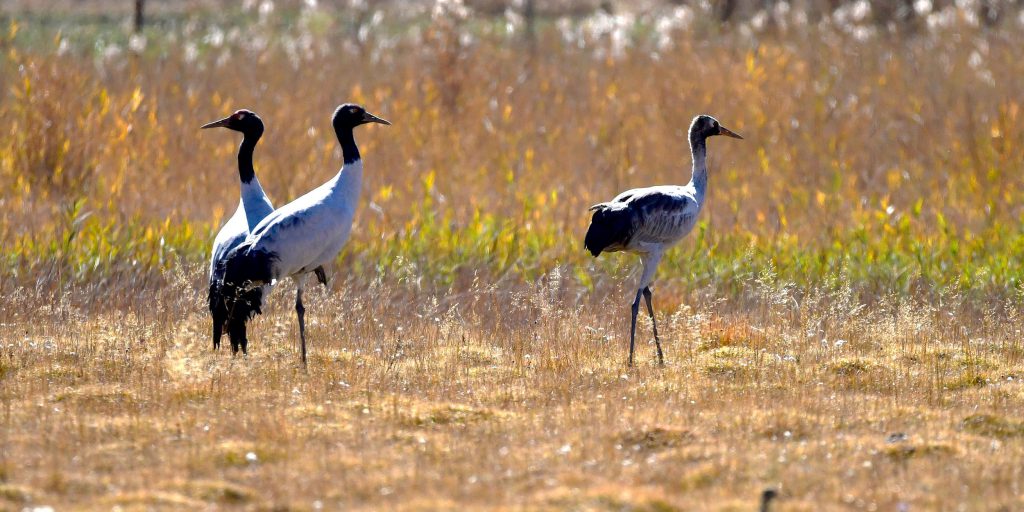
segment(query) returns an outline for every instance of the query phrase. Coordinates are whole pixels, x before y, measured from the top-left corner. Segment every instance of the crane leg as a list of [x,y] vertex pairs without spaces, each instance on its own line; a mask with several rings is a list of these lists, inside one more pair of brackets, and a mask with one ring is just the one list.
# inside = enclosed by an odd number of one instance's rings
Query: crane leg
[[301,358],[304,369],[307,364],[307,353],[305,335],[304,317],[305,309],[302,303],[302,289],[301,283],[297,290],[295,307],[299,324]]
[[233,356],[237,355],[240,348],[243,354],[247,354],[246,326],[244,321],[231,321],[228,326],[232,352]]
[[313,270],[319,283],[323,285],[326,289],[328,286],[328,280],[324,268],[321,266],[319,266]]
[[[648,311],[650,312],[653,324],[654,319],[649,287],[650,284],[653,280],[654,274],[662,256],[662,252],[649,252],[640,255],[640,257],[643,269],[635,299],[632,305],[632,318],[630,340],[630,352],[628,365],[632,367],[634,353],[635,341],[636,319],[638,314],[641,297],[645,296],[647,300]],[[663,362],[661,350],[655,327],[655,338],[658,348],[659,362]]]
[[627,366],[633,367],[635,344],[635,339],[636,323],[641,299],[642,291],[638,290],[636,297],[631,308],[631,326],[630,339],[629,356]]
[[664,362],[663,354],[658,335],[652,301],[652,292],[648,286],[643,289],[643,295],[645,299],[647,308],[651,319],[653,332],[656,345],[659,364],[663,366]]
[[223,320],[216,316],[213,321],[213,328],[212,332],[213,338],[213,348],[215,351],[219,350],[223,329]]

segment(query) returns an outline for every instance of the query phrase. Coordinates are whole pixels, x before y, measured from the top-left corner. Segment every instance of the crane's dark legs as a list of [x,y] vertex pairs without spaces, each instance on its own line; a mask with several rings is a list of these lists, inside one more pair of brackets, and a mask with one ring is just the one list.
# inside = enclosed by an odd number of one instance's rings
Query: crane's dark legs
[[318,267],[314,269],[314,272],[318,281],[327,289],[328,283],[327,277],[325,271],[322,266],[318,266]]
[[215,281],[210,284],[208,297],[209,303],[209,308],[212,319],[212,328],[213,350],[219,350],[226,320],[229,312],[228,312],[221,290],[221,286]]
[[631,321],[630,344],[629,351],[628,366],[633,366],[635,343],[635,336],[636,324],[640,303],[642,291],[638,290],[636,297],[631,308]]
[[643,268],[636,297],[632,305],[632,315],[630,341],[630,351],[628,365],[632,367],[634,356],[636,321],[638,314],[640,304],[641,296],[646,298],[647,307],[651,317],[656,342],[658,351],[659,363],[663,363],[663,356],[656,328],[654,324],[654,315],[649,286],[653,279],[657,267],[662,256],[661,252],[640,254],[640,257]]
[[223,319],[216,315],[215,314],[213,321],[213,348],[216,352],[220,347],[220,343],[223,331]]
[[295,306],[299,324],[300,338],[301,342],[301,358],[303,367],[306,367],[307,361],[307,355],[305,335],[304,317],[305,309],[302,303],[302,288],[300,285],[297,290],[296,300],[296,304]]
[[230,339],[231,346],[232,356],[236,355],[239,350],[239,343],[235,337],[235,333],[237,333],[237,326],[233,325],[229,325],[229,330],[231,330],[231,341]]
[[643,290],[643,295],[645,299],[647,308],[651,319],[654,336],[656,344],[659,364],[663,365],[664,363],[663,353],[657,331],[656,323],[652,303],[652,293],[648,285]]
[[245,319],[235,319],[230,321],[228,326],[229,332],[229,336],[231,343],[232,355],[235,356],[240,349],[243,354],[247,354],[247,332],[245,323]]

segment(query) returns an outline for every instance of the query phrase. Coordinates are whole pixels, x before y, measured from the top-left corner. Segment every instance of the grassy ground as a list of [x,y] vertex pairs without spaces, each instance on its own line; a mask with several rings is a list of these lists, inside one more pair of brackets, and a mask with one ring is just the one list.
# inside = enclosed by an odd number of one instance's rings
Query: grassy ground
[[[522,20],[466,15],[449,2],[437,11],[386,9],[378,16],[370,3],[347,10],[297,6],[157,17],[143,37],[126,35],[116,21],[6,13],[0,40],[0,510],[49,505],[62,509],[403,509],[752,510],[765,487],[780,489],[779,510],[1015,510],[1024,508],[1024,343],[1019,275],[1024,271],[1024,143],[1018,89],[1024,38],[1012,26],[986,30],[961,11],[907,34],[890,34],[847,13],[810,27],[795,12],[776,12],[773,23],[717,27],[698,9],[542,21],[535,41],[524,40]],[[335,104],[356,100],[395,124],[358,132],[368,174],[352,240],[331,270],[330,289],[311,291],[307,306],[312,350],[308,372],[299,369],[290,284],[282,284],[254,326],[248,358],[211,351],[203,297],[205,260],[213,234],[237,203],[236,134],[197,129],[243,106],[262,114],[268,129],[254,156],[261,181],[279,205],[325,180],[341,163],[327,120]],[[588,206],[628,187],[689,180],[684,127],[696,113],[709,112],[747,139],[711,142],[710,201],[699,228],[663,262],[654,297],[669,363],[658,368],[644,318],[637,368],[624,367],[634,259],[623,255],[592,260],[581,248]]]
[[298,367],[295,326],[287,290],[280,290],[273,309],[257,322],[249,357],[237,358],[209,350],[208,321],[199,298],[200,272],[190,270],[152,296],[149,308],[92,313],[27,295],[4,307],[2,367],[2,507],[16,509],[28,503],[84,508],[173,509],[211,507],[302,510],[356,508],[449,509],[454,507],[599,510],[753,510],[763,487],[781,489],[780,510],[919,509],[1015,510],[1021,507],[1024,447],[1024,350],[1016,314],[958,315],[964,304],[936,307],[904,300],[860,308],[844,293],[796,298],[765,287],[760,295],[735,303],[697,294],[683,306],[660,303],[668,365],[657,367],[652,344],[640,343],[637,368],[624,368],[626,307],[597,299],[553,276],[536,287],[472,287],[454,296],[430,296],[398,285],[340,286],[328,295],[317,290],[309,301],[312,349],[308,373]]

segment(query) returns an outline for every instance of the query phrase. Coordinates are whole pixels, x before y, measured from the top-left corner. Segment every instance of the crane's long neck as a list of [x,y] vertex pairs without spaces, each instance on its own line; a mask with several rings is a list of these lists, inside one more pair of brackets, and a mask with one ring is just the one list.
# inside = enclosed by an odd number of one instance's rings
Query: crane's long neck
[[702,199],[707,188],[708,175],[707,177],[706,154],[706,138],[690,136],[690,144],[693,163],[691,183],[694,187],[699,197]]
[[346,165],[355,162],[360,161],[361,157],[357,146],[354,137],[353,129],[349,127],[340,128],[336,128],[336,134],[342,149],[344,161]]
[[248,226],[251,231],[267,215],[273,211],[273,207],[262,188],[260,182],[256,177],[253,162],[253,155],[255,147],[262,135],[262,131],[245,132],[238,154],[238,164],[241,187],[241,205],[245,212]]
[[354,207],[359,197],[363,172],[363,168],[360,154],[354,138],[353,129],[349,127],[336,127],[336,134],[342,149],[344,164],[335,179],[336,181],[334,193],[339,194],[345,203]]
[[262,135],[262,132],[245,132],[244,136],[238,151],[238,163],[240,182],[244,185],[252,181],[255,177],[255,172],[253,164],[253,156],[254,150],[258,142]]

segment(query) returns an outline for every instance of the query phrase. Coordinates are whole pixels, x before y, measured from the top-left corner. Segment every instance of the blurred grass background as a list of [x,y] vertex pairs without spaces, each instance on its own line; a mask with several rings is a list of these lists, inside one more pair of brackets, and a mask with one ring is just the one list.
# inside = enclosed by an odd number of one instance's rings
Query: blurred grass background
[[746,137],[741,143],[711,142],[710,202],[699,228],[663,266],[662,274],[734,294],[745,280],[766,273],[801,287],[849,282],[871,295],[894,293],[937,297],[950,291],[1009,297],[1018,295],[1022,247],[1022,135],[1017,77],[1023,72],[1020,10],[1013,2],[901,2],[894,11],[881,2],[519,2],[147,2],[147,24],[141,33],[131,33],[132,2],[97,1],[36,3],[10,0],[3,5],[0,68],[0,238],[4,287],[32,284],[56,290],[70,282],[143,282],[178,264],[205,260],[212,235],[236,204],[235,134],[198,132],[198,125],[244,107],[258,111],[268,126],[256,155],[257,171],[270,196],[280,205],[329,178],[341,163],[328,119],[335,104],[355,100],[395,122],[394,127],[359,132],[367,164],[364,200],[340,268],[349,276],[386,274],[440,290],[475,277],[531,280],[561,265],[585,287],[607,276],[622,260],[592,261],[580,245],[589,217],[586,207],[628,187],[687,182],[690,163],[684,131],[695,113],[710,113]]

